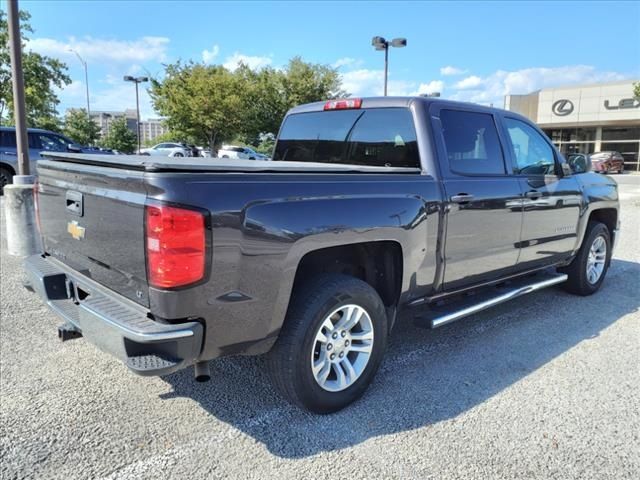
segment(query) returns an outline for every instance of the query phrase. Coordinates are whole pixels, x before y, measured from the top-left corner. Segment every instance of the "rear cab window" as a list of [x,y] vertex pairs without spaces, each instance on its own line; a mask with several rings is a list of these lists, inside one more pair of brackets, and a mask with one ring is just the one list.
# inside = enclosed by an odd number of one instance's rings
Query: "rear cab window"
[[369,109],[337,110],[291,114],[286,119],[281,130],[274,152],[273,161],[315,162],[373,166],[404,167],[419,168],[420,162],[413,116],[408,108],[371,108]]

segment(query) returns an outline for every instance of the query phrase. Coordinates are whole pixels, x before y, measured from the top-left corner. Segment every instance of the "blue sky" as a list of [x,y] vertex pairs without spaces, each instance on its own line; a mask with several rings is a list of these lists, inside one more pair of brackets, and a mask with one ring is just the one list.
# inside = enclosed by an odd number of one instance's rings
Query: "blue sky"
[[[253,67],[284,65],[291,56],[299,55],[309,61],[339,66],[345,88],[354,95],[381,95],[383,56],[369,45],[373,35],[408,38],[407,48],[390,50],[390,94],[411,94],[441,91],[444,98],[502,105],[505,93],[526,93],[543,87],[633,78],[640,79],[640,2],[301,2],[107,1],[64,1],[20,0],[21,8],[30,11],[35,32],[28,48],[62,59],[68,64],[73,83],[60,93],[62,113],[68,107],[84,106],[84,74],[79,61],[68,49],[76,49],[88,62],[92,109],[120,109],[135,107],[133,85],[122,82],[122,75],[147,73],[162,77],[162,64],[180,59],[223,64],[233,69],[240,58]],[[141,106],[143,118],[155,116],[147,95],[143,93]]]

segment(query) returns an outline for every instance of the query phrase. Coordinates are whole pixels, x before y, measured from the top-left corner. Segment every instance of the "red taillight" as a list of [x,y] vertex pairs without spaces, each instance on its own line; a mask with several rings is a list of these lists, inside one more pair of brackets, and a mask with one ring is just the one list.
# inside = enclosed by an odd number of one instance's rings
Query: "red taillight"
[[324,106],[324,110],[334,110],[353,109],[357,109],[361,108],[362,103],[362,99],[358,98],[353,98],[351,99],[333,100],[326,102]]
[[204,215],[196,211],[175,207],[146,205],[146,247],[149,285],[160,288],[170,288],[184,286],[199,281],[204,277],[206,256],[205,227],[205,220]]

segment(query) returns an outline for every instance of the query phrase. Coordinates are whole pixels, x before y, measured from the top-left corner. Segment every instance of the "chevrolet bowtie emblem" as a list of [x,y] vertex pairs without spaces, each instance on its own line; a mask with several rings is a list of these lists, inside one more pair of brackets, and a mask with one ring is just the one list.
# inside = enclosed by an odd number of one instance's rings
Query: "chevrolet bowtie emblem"
[[85,236],[85,228],[79,225],[77,221],[72,221],[68,223],[67,230],[69,234],[71,234],[72,237],[77,240],[83,239]]

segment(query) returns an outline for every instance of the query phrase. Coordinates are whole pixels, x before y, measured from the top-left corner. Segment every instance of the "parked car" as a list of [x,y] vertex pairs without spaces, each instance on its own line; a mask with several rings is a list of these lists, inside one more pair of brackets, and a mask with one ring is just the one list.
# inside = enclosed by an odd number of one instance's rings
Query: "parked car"
[[191,148],[183,144],[178,143],[164,142],[156,145],[152,147],[140,149],[139,154],[144,155],[174,157],[189,157],[193,154]]
[[254,151],[254,150],[249,147],[244,147],[228,145],[224,145],[218,152],[218,158],[233,158],[237,159],[260,160],[270,160],[267,156]]
[[[41,129],[29,128],[27,131],[29,152],[30,170],[34,175],[36,171],[36,164],[40,160],[42,152],[65,152],[95,154],[110,154],[110,151],[94,147],[88,147],[77,144],[70,139],[60,134],[46,130]],[[0,127],[0,194],[5,185],[12,183],[13,176],[18,173],[16,137],[15,127]]]
[[265,364],[277,389],[292,403],[318,413],[335,412],[359,398],[373,379],[399,312],[410,310],[427,327],[436,328],[520,296],[557,284],[578,296],[597,293],[606,276],[619,227],[618,185],[609,176],[574,172],[537,125],[516,113],[431,97],[388,97],[329,101],[296,107],[286,114],[270,163],[235,159],[135,162],[116,157],[96,163],[93,157],[52,154],[39,165],[40,224],[46,252],[24,261],[30,287],[65,321],[58,331],[62,341],[81,336],[122,360],[130,370],[141,375],[164,375],[192,365],[198,381],[209,379],[208,361],[222,356],[267,354]]
[[184,143],[180,143],[185,149],[189,150],[189,155],[187,156],[194,157],[199,157],[200,155],[200,151],[196,145]]
[[591,154],[590,159],[593,171],[601,173],[610,173],[615,172],[620,174],[624,172],[624,157],[619,152],[611,151],[605,151]]

